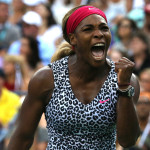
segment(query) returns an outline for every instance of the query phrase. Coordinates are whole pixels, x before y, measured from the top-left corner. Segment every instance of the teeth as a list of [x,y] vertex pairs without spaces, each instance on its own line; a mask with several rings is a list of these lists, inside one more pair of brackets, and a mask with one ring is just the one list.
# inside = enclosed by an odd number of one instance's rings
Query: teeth
[[102,43],[98,43],[98,44],[93,45],[95,46],[104,46],[104,44]]

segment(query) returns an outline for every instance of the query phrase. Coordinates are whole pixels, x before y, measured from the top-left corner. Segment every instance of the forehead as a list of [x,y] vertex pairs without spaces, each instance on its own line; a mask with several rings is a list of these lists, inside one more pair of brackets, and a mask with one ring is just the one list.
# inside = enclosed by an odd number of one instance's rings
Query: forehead
[[130,21],[126,19],[125,19],[121,21],[120,24],[130,24]]
[[96,24],[100,24],[104,23],[107,24],[106,20],[101,16],[97,14],[94,14],[90,15],[83,19],[78,26],[82,27],[83,26],[90,24],[94,24],[92,25]]
[[34,26],[34,25],[23,22],[23,26],[24,28],[28,28]]

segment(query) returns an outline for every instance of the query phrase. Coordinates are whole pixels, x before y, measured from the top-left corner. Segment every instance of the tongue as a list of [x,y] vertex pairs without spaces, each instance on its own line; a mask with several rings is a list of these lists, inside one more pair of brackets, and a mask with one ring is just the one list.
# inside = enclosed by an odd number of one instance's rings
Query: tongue
[[100,51],[93,50],[92,52],[93,56],[98,57],[102,57],[103,55],[103,51],[102,50]]

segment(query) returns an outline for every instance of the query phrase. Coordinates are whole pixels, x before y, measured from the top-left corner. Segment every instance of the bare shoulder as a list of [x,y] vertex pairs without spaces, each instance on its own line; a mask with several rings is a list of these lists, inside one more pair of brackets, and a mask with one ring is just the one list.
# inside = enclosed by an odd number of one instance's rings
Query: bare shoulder
[[131,79],[131,85],[134,87],[135,91],[135,95],[133,99],[135,104],[136,104],[139,98],[140,91],[140,87],[138,79],[136,75],[134,74],[132,74]]
[[46,66],[40,69],[36,72],[35,73],[31,79],[29,83],[28,90],[28,96],[32,97],[32,99],[40,100],[44,100],[45,103],[49,103],[48,102],[47,100],[51,97],[54,87],[54,80],[53,73],[52,69],[48,66]]

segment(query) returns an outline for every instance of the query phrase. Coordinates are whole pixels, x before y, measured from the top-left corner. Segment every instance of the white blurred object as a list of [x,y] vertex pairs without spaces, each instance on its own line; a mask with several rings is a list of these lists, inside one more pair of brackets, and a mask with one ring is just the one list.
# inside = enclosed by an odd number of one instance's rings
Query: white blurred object
[[15,84],[15,91],[19,91],[22,84],[22,77],[20,68],[19,64],[17,64],[15,65],[16,71]]
[[81,5],[86,5],[88,0],[81,0]]
[[40,4],[41,3],[46,2],[46,0],[22,0],[25,5],[30,6],[35,6]]
[[132,9],[139,8],[144,8],[145,3],[144,0],[133,0],[133,5]]
[[68,11],[74,7],[73,3],[69,4],[70,5],[65,5],[64,2],[64,0],[55,0],[55,2],[53,3],[51,8],[55,19],[56,19],[56,22],[61,25],[62,25],[62,20],[65,15]]
[[26,23],[32,25],[41,26],[42,22],[42,20],[41,16],[37,13],[33,11],[29,11],[23,15],[22,20]]

